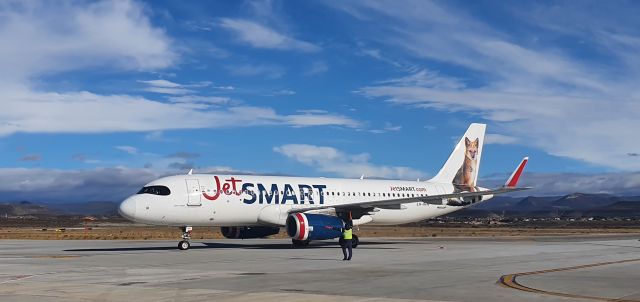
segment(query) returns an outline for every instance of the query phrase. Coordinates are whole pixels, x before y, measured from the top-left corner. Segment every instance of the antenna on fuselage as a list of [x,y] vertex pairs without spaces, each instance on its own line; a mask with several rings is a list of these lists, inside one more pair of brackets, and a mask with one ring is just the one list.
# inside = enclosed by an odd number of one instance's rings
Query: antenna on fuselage
[[186,174],[188,175],[192,175],[193,171],[193,169],[190,169],[188,173]]

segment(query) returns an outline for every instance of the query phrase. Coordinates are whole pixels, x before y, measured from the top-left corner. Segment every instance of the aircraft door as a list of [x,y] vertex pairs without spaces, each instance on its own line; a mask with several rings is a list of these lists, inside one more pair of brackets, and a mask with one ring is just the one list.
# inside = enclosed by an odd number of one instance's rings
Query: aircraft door
[[186,179],[187,192],[188,196],[188,200],[187,205],[190,206],[201,206],[202,202],[201,201],[202,195],[200,190],[201,190],[199,182],[199,180],[195,179]]

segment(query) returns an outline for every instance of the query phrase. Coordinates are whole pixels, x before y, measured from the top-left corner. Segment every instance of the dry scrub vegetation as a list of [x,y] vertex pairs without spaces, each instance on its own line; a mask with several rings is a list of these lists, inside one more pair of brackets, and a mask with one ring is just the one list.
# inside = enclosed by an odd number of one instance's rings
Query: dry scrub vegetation
[[[398,226],[389,227],[381,226],[363,226],[355,229],[355,233],[364,238],[369,237],[502,237],[525,236],[538,236],[608,234],[640,234],[640,228],[618,228],[614,229],[598,228],[523,228],[503,226],[499,227],[436,227],[430,226],[420,227]],[[181,234],[178,228],[170,227],[135,226],[99,226],[87,230],[80,228],[68,228],[64,229],[23,227],[0,227],[0,239],[77,240],[173,240],[179,239]],[[191,238],[195,240],[210,239],[220,239],[224,238],[221,234],[219,228],[205,227],[195,227]],[[288,238],[282,229],[280,233],[269,238]]]

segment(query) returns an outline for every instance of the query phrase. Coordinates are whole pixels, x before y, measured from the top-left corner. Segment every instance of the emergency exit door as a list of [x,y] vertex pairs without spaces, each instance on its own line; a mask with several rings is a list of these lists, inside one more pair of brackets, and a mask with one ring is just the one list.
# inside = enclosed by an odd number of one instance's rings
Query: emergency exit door
[[201,190],[198,179],[186,179],[186,183],[188,195],[188,200],[187,205],[190,206],[199,206],[202,204],[201,201],[202,193],[201,195]]

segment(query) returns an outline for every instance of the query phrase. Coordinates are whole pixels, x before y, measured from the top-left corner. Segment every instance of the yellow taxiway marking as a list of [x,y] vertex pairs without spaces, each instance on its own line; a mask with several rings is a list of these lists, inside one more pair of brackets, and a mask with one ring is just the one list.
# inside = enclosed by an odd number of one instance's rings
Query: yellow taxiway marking
[[518,273],[501,276],[498,282],[501,286],[534,293],[544,294],[563,297],[593,300],[619,302],[640,302],[640,300],[634,300],[610,298],[603,297],[589,296],[558,292],[548,291],[525,286],[517,282],[516,279],[519,276],[535,275],[540,274],[573,270],[595,267],[616,264],[640,261],[640,258],[636,259],[632,259],[617,261],[605,262],[569,267],[544,270],[530,272]]

